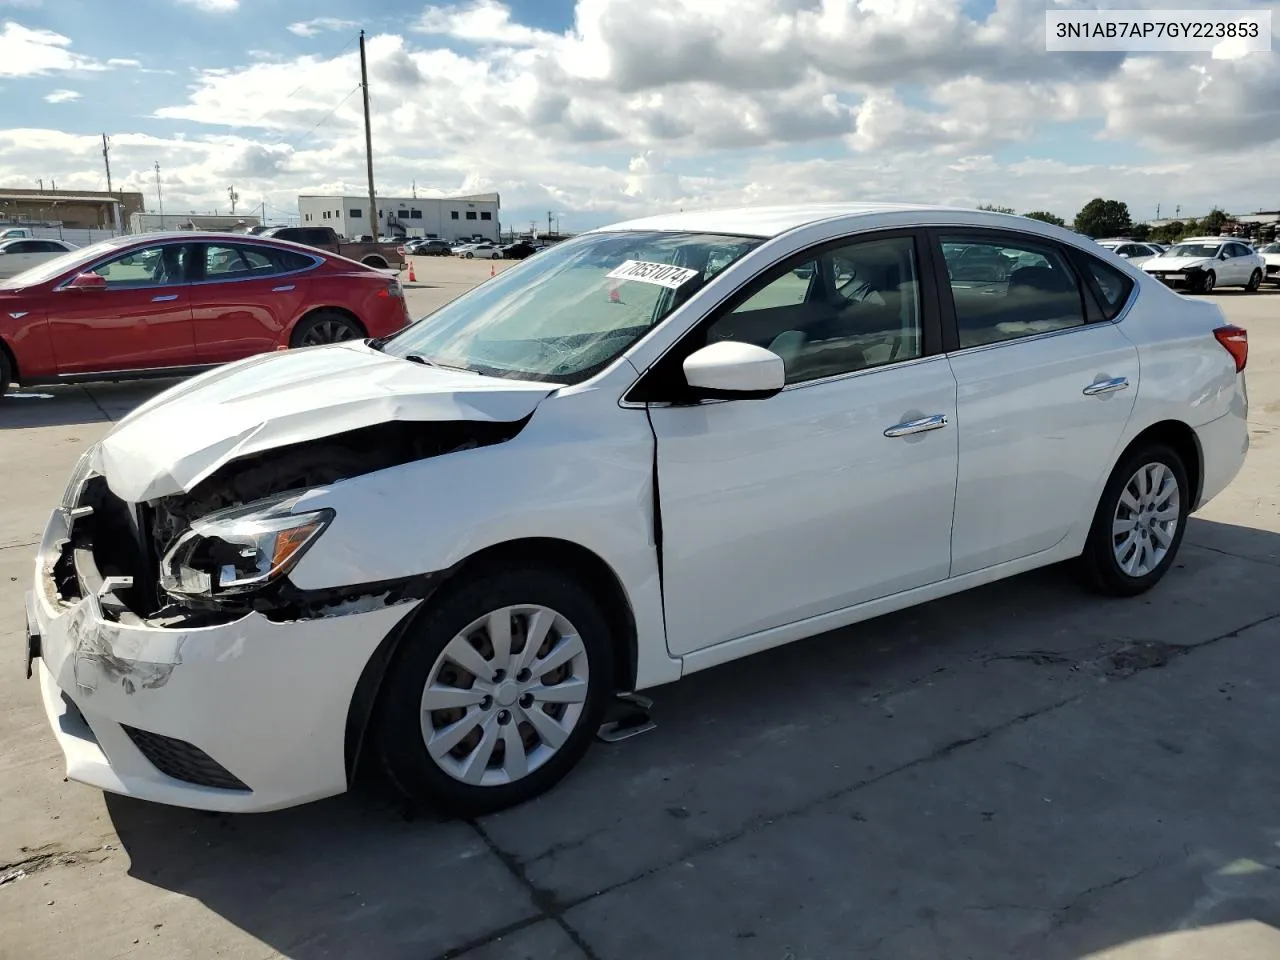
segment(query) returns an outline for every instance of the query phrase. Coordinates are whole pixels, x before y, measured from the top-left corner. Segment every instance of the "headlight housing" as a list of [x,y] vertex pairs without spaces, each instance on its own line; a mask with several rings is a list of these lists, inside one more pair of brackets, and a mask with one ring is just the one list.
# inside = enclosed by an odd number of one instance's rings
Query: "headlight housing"
[[92,477],[96,476],[94,465],[98,445],[96,444],[85,451],[78,460],[68,480],[61,498],[60,504],[61,510],[68,515],[78,506],[81,495],[85,486]]
[[241,599],[286,576],[333,519],[333,510],[325,509],[295,514],[291,512],[301,498],[295,494],[256,502],[211,513],[198,520],[169,548],[161,562],[160,583],[163,590],[176,598],[209,601]]

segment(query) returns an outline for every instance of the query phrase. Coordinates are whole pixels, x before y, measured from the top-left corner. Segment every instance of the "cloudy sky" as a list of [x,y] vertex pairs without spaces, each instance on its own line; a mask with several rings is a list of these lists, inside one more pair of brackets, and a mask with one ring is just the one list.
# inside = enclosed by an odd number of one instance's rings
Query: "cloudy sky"
[[[439,6],[401,0],[0,0],[0,185],[105,189],[100,134],[111,134],[113,185],[143,191],[155,209],[154,162],[161,163],[166,211],[225,211],[233,183],[243,210],[265,202],[269,219],[296,214],[298,193],[365,192],[357,33],[367,30],[377,191],[404,196],[416,180],[419,196],[498,190],[505,224],[523,227],[553,210],[567,230],[665,209],[795,200],[891,199],[1048,209],[1069,219],[1093,195],[1125,200],[1136,217],[1204,211],[1216,204],[1236,213],[1280,209],[1280,52],[1218,58],[1211,54],[1045,53],[1044,0],[469,0]],[[1212,3],[1060,0],[1059,7],[1212,7]],[[1280,5],[1231,0],[1231,7],[1273,10],[1273,31],[1280,31]]]

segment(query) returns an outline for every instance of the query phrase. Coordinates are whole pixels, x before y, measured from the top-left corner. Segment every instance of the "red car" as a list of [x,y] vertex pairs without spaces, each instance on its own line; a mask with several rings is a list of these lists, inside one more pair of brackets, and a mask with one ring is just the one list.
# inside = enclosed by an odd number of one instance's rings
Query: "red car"
[[0,284],[0,397],[12,381],[26,385],[150,376],[179,375],[284,347],[300,347],[391,334],[410,321],[400,284],[393,276],[347,259],[293,243],[242,235],[185,232],[114,238],[51,260]]

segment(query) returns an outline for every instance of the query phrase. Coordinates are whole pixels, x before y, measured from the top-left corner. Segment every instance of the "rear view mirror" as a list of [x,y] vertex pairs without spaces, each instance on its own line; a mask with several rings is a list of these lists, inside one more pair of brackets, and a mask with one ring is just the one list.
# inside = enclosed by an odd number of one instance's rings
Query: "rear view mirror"
[[785,385],[785,365],[779,355],[756,345],[730,341],[722,341],[700,349],[684,360],[683,368],[688,384],[702,398],[747,399],[762,399],[778,394]]
[[95,272],[86,272],[75,275],[66,285],[66,289],[77,290],[98,290],[107,288],[107,282],[105,278]]

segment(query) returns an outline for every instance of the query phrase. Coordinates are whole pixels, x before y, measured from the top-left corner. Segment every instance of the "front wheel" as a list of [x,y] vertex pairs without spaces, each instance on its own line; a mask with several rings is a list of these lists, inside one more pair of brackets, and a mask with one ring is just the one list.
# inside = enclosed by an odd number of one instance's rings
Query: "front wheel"
[[1202,294],[1211,294],[1216,284],[1216,277],[1213,271],[1208,271],[1200,280],[1198,286],[1198,292]]
[[474,257],[474,253],[470,252],[466,252],[465,254],[464,252],[464,258],[467,259],[473,259]]
[[1262,278],[1262,271],[1255,269],[1252,273],[1245,289],[1249,292],[1257,292],[1261,286]]
[[1178,454],[1166,445],[1152,443],[1130,453],[1116,466],[1102,494],[1080,564],[1087,584],[1099,592],[1117,596],[1133,596],[1150,589],[1161,580],[1174,561],[1184,533],[1192,496],[1184,464]]
[[12,380],[12,372],[8,358],[4,349],[0,349],[0,400],[3,400]]
[[552,788],[582,758],[603,717],[612,688],[614,646],[607,622],[591,594],[571,578],[552,569],[527,568],[492,572],[443,593],[411,629],[391,666],[379,706],[375,747],[391,780],[409,798],[458,816],[476,816],[522,803]]

